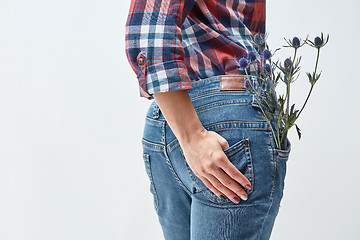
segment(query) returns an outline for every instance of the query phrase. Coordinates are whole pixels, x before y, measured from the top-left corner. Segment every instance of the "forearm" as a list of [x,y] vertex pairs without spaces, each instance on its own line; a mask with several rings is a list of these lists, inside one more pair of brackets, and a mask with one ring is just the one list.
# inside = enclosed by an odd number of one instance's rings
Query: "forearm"
[[195,110],[188,93],[187,90],[176,90],[178,91],[165,92],[161,92],[153,94],[154,98],[170,127],[173,132],[181,144],[190,142],[192,137],[204,130],[204,128]]

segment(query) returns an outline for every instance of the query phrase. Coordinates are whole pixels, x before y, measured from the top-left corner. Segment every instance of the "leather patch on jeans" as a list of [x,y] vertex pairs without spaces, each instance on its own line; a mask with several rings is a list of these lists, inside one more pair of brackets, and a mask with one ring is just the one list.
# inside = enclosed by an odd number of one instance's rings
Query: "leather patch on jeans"
[[245,76],[220,76],[220,91],[229,90],[237,90],[244,91],[246,90],[244,86],[246,78]]

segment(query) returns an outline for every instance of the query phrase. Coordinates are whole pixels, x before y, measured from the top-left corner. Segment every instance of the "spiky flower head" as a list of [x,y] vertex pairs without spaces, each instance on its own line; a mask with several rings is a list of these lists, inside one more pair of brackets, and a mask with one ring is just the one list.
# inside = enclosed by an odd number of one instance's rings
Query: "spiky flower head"
[[249,60],[247,58],[243,57],[238,61],[238,63],[240,68],[243,69],[247,68],[249,64]]
[[328,43],[329,39],[329,33],[327,36],[325,40],[323,33],[321,31],[321,36],[319,36],[315,37],[314,42],[311,41],[307,39],[306,38],[305,43],[315,48],[319,49],[323,47]]
[[323,40],[319,37],[317,36],[314,40],[314,45],[318,48],[320,48],[322,46],[323,42]]
[[265,48],[262,54],[264,59],[267,60],[271,58],[272,54],[270,50],[266,49]]
[[263,69],[263,73],[266,75],[270,75],[271,73],[271,68],[270,64],[266,63],[265,65],[264,63]]
[[262,36],[258,33],[256,35],[255,33],[254,39],[255,43],[259,45],[263,44],[264,40]]
[[247,55],[248,60],[251,62],[254,62],[252,61],[256,60],[257,56],[256,52],[252,51],[249,51]]
[[294,37],[292,41],[292,46],[296,48],[298,48],[300,45],[300,39],[298,37]]
[[284,66],[286,70],[290,70],[292,67],[293,63],[291,59],[292,58],[286,58],[284,62]]

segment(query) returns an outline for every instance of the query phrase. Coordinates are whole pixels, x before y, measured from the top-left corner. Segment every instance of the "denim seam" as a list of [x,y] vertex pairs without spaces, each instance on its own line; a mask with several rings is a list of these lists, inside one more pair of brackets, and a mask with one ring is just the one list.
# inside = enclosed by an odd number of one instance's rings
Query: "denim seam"
[[195,109],[198,113],[199,112],[209,109],[211,109],[217,107],[229,105],[243,104],[247,104],[251,102],[245,101],[243,100],[245,99],[234,99],[232,100],[227,100],[214,102],[210,104],[204,105]]
[[186,159],[181,148],[180,147],[180,151],[183,157],[184,162],[189,176],[193,182],[196,189],[200,189],[200,187],[196,184],[195,180],[192,175],[189,169],[189,167],[186,161]]
[[263,206],[264,204],[264,203],[255,203],[247,204],[237,205],[239,204],[224,205],[217,203],[218,204],[214,204],[211,202],[207,202],[202,200],[198,200],[198,201],[200,204],[216,208],[233,208],[246,207]]
[[273,151],[274,147],[272,139],[274,135],[273,135],[271,131],[269,130],[268,132],[269,136],[269,140],[271,148],[272,157],[273,173],[273,184],[272,189],[270,194],[270,198],[272,201],[273,197],[273,194],[275,190],[276,182],[276,172],[277,162],[274,150]]
[[165,156],[167,164],[174,177],[181,187],[190,195],[191,195],[191,191],[188,189],[187,188],[184,184],[180,179],[176,173],[169,158],[167,151],[166,144],[166,139],[165,134],[166,136],[165,130],[166,132],[166,125],[164,121],[163,129],[162,134],[163,132],[162,138],[163,144],[164,142],[163,152]]
[[174,148],[179,145],[179,143],[178,139],[175,138],[173,141],[168,144],[167,143],[168,152],[171,152],[173,149]]
[[152,174],[151,170],[150,155],[145,153],[143,155],[143,160],[145,161],[145,165],[147,169],[148,176],[150,181],[150,186],[152,189],[154,193],[154,205],[156,212],[158,209],[158,205],[159,205],[158,201],[157,190],[156,190]]
[[[159,144],[152,143],[144,139],[142,139],[142,146],[148,149],[155,151],[162,151],[163,145]],[[153,147],[153,148],[151,147],[152,145]]]
[[189,94],[191,101],[196,100],[202,99],[202,98],[210,96],[220,94],[218,95],[226,94],[228,97],[232,92],[234,96],[243,95],[248,92],[236,90],[230,91],[232,90],[222,91],[217,88],[214,89],[206,90],[205,90],[201,92],[196,94],[192,93]]
[[254,172],[254,168],[253,161],[251,153],[250,140],[249,141],[249,145],[245,146],[245,151],[247,155],[247,160],[248,164],[247,169],[250,169],[251,173],[249,175],[249,181],[250,181],[252,186],[250,190],[246,189],[245,190],[249,196],[254,190],[254,183],[255,179]]
[[[266,121],[251,122],[235,121],[227,121],[225,122],[221,122],[208,125],[204,125],[205,128],[209,128],[218,126],[218,128],[240,128],[259,129],[268,129],[270,128]],[[257,125],[255,126],[240,126],[242,125]],[[234,125],[241,125],[239,126],[232,126]]]
[[270,205],[267,212],[263,222],[262,225],[261,230],[260,228],[259,234],[257,239],[260,239],[264,225],[269,215],[270,210],[273,204],[273,199],[269,199],[271,200]]
[[146,115],[146,120],[145,118],[146,123],[151,124],[157,126],[162,126],[164,121],[161,121],[153,119],[147,116]]
[[198,93],[189,93],[190,99],[193,100],[203,97],[201,96],[203,95],[207,96],[205,95],[210,94],[218,91],[218,89],[207,89],[209,90],[205,90]]

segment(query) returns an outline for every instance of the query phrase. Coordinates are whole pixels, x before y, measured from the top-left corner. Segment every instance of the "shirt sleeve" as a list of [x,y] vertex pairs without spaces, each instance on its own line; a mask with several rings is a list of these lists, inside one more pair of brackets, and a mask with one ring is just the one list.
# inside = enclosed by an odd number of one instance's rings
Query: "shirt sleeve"
[[182,38],[181,31],[181,27],[185,19],[197,0],[132,0],[131,2],[125,30],[126,55],[131,66],[137,76],[140,93],[140,97],[144,97],[150,100],[153,99],[153,94],[159,92],[165,92],[186,89],[191,89],[191,81],[184,63],[184,51],[181,45]]

